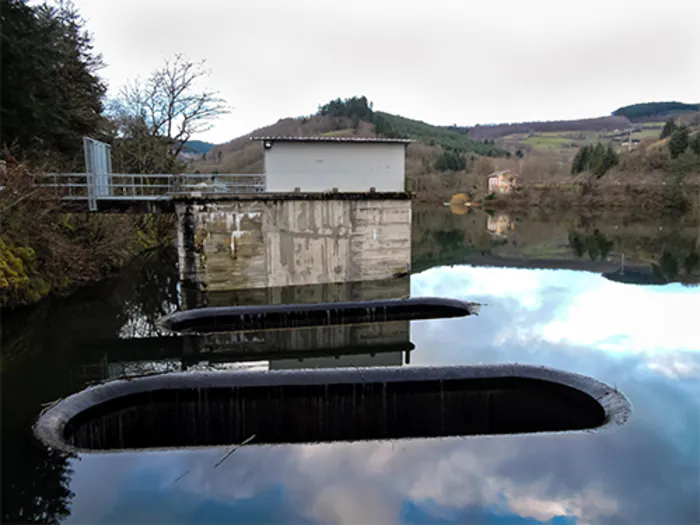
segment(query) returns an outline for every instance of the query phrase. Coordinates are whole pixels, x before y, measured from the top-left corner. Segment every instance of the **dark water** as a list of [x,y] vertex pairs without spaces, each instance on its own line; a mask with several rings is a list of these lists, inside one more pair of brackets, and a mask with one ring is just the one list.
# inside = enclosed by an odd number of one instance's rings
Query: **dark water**
[[[442,296],[484,303],[481,316],[395,324],[237,336],[200,341],[194,348],[159,333],[155,320],[177,309],[187,292],[179,285],[174,255],[164,254],[127,270],[114,279],[61,300],[55,299],[2,319],[2,513],[5,522],[125,523],[608,523],[700,523],[700,335],[700,225],[696,216],[652,220],[611,214],[603,216],[489,216],[476,212],[457,215],[446,208],[418,208],[413,213],[412,274],[403,281],[412,296]],[[101,453],[68,456],[44,449],[32,439],[31,426],[46,403],[68,396],[92,382],[127,375],[184,370],[278,370],[381,365],[399,367],[502,363],[542,365],[585,375],[617,387],[634,407],[628,423],[601,431],[257,446],[254,440],[221,462],[229,447]],[[326,284],[310,287],[220,293],[201,298],[204,304],[295,302],[322,297],[396,297],[396,282]]]

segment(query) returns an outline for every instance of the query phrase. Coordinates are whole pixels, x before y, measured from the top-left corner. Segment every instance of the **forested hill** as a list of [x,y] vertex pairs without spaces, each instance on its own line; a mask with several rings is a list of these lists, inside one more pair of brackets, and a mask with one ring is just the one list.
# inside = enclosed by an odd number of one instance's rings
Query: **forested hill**
[[[319,106],[315,114],[303,117],[281,119],[276,123],[213,148],[190,163],[191,170],[242,173],[257,173],[262,171],[262,153],[259,147],[248,140],[251,135],[295,136],[341,136],[407,138],[413,139],[419,144],[409,149],[409,157],[417,157],[421,163],[429,164],[439,171],[458,171],[465,168],[467,160],[476,155],[493,157],[508,156],[524,146],[502,140],[512,135],[523,134],[582,133],[613,134],[629,129],[644,119],[660,119],[649,115],[668,114],[696,110],[697,105],[669,102],[637,104],[617,109],[611,116],[565,121],[548,121],[486,125],[470,127],[432,125],[424,122],[376,110],[365,96],[334,100]],[[573,139],[567,136],[566,140],[569,145]]]
[[185,151],[197,154],[205,154],[211,150],[214,146],[214,144],[198,140],[190,140],[185,142],[184,147],[184,151]]
[[584,119],[553,121],[541,121],[479,125],[471,127],[461,126],[449,126],[445,128],[458,133],[468,133],[472,139],[479,141],[502,138],[512,134],[537,133],[586,132],[607,132],[617,130],[626,129],[637,123],[661,120],[684,113],[700,111],[700,104],[689,104],[678,102],[650,102],[625,106],[613,111],[611,116]]
[[612,113],[613,116],[618,116],[625,117],[635,122],[645,119],[652,118],[656,120],[660,118],[672,116],[684,113],[700,111],[700,104],[688,104],[675,101],[668,102],[652,102],[635,104],[619,108]]
[[262,171],[262,154],[258,145],[250,142],[249,137],[253,135],[294,136],[345,136],[399,138],[410,138],[442,154],[442,164],[439,168],[459,170],[464,168],[467,155],[478,155],[495,157],[508,155],[508,152],[498,147],[491,141],[476,141],[466,134],[400,116],[374,110],[373,105],[365,96],[334,100],[319,106],[316,113],[305,117],[281,119],[276,123],[257,130],[224,144],[215,146],[211,151],[191,164],[192,169],[207,172],[255,173]]
[[626,117],[620,115],[587,119],[554,121],[542,121],[515,123],[508,123],[485,125],[477,125],[473,127],[457,127],[453,126],[446,128],[462,133],[468,133],[474,140],[482,140],[502,138],[512,134],[529,133],[587,132],[612,131],[618,129],[624,129],[631,126],[631,121]]

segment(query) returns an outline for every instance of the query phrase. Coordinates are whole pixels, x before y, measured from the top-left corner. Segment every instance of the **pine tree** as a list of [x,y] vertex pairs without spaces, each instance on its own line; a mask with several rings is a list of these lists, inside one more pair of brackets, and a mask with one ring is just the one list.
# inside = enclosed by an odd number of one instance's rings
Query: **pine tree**
[[693,138],[690,142],[690,147],[695,154],[699,156],[700,156],[700,132],[696,132]]
[[678,126],[674,131],[668,144],[669,150],[672,158],[676,158],[682,154],[689,147],[689,131],[687,126]]
[[589,168],[592,173],[598,177],[600,177],[605,173],[606,169],[606,149],[604,145],[599,142],[593,149],[590,158],[589,164]]
[[618,160],[618,155],[611,143],[608,143],[605,154],[604,164],[605,168],[604,173],[618,164],[619,158]]
[[25,0],[2,0],[2,132],[0,143],[6,145],[14,144],[26,150],[57,152],[67,158],[79,156],[82,150],[82,135],[96,133],[102,122],[102,99],[106,88],[96,73],[102,65],[101,58],[93,54],[90,36],[84,29],[84,23],[70,3],[59,3],[56,7],[48,5],[29,6]]
[[572,162],[571,173],[572,175],[576,175],[582,171],[582,158],[584,153],[584,149],[588,146],[584,146],[578,150]]
[[592,146],[587,145],[580,148],[573,160],[571,173],[575,175],[589,169],[591,155],[592,153]]
[[660,137],[660,139],[663,139],[672,135],[672,134],[676,128],[676,126],[675,121],[671,118],[666,121],[666,122],[662,130]]
[[466,161],[463,155],[455,151],[446,150],[438,157],[435,163],[435,169],[439,171],[460,171],[466,169]]

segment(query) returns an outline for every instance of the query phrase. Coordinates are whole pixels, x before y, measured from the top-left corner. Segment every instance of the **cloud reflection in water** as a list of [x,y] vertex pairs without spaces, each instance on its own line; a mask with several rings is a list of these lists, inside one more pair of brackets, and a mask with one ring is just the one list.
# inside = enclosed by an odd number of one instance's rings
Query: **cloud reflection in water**
[[700,357],[691,318],[698,313],[699,291],[676,285],[641,287],[612,283],[597,275],[565,271],[449,267],[432,269],[412,277],[412,295],[441,295],[488,303],[478,318],[414,322],[411,337],[416,346],[411,363],[419,365],[515,362],[546,365],[591,376],[619,387],[633,404],[632,418],[626,425],[597,433],[465,438],[340,444],[246,447],[238,450],[219,467],[212,468],[225,452],[223,448],[163,453],[90,455],[74,463],[75,473],[72,488],[76,494],[69,522],[203,522],[264,522],[357,524],[380,523],[461,523],[468,521],[499,523],[697,523],[700,519],[698,482],[700,429]]

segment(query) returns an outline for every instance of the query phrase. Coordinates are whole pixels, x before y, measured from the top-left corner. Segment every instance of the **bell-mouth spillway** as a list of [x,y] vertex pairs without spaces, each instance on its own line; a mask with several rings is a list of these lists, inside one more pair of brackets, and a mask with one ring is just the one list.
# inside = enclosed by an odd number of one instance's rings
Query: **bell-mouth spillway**
[[207,333],[227,331],[261,330],[383,322],[410,320],[461,317],[478,314],[480,304],[451,299],[422,297],[416,298],[305,304],[208,307],[176,312],[163,318],[159,322],[160,326],[170,331],[182,333]]
[[352,368],[320,370],[231,372],[184,372],[112,381],[87,388],[57,403],[42,413],[34,427],[35,435],[46,446],[70,452],[144,450],[233,445],[245,442],[253,445],[359,441],[592,430],[624,423],[632,410],[625,396],[612,387],[588,377],[548,368],[523,365],[478,366]]

